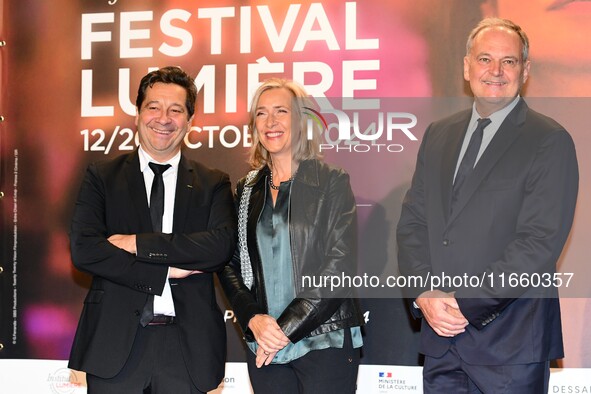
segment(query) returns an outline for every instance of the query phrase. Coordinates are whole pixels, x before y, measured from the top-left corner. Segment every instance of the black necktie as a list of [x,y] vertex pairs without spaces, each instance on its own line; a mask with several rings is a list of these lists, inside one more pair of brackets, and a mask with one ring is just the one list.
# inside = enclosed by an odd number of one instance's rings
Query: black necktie
[[[150,162],[149,165],[154,174],[154,178],[152,184],[150,196],[150,210],[153,232],[162,232],[162,221],[164,210],[164,184],[162,175],[170,166],[170,164],[162,165]],[[153,319],[153,303],[154,297],[150,294],[143,309],[140,319],[140,324],[145,327]]]
[[452,201],[452,208],[459,196],[460,190],[466,179],[470,175],[474,168],[477,156],[482,142],[484,129],[491,123],[491,120],[487,118],[478,119],[478,124],[476,129],[472,135],[468,146],[466,150],[457,172],[453,186]]
[[153,232],[162,232],[162,221],[164,210],[164,184],[162,174],[172,165],[168,164],[163,165],[150,162],[149,165],[154,174],[154,179],[152,183],[150,198],[150,210]]

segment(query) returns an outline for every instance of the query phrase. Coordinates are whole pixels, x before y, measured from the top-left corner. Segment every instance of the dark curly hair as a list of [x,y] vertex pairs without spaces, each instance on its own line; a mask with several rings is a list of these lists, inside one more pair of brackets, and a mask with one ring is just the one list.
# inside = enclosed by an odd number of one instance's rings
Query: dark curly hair
[[179,67],[173,66],[167,66],[151,72],[143,77],[140,83],[136,100],[136,106],[139,110],[145,98],[145,93],[148,88],[153,86],[156,83],[175,84],[184,88],[186,92],[186,103],[185,103],[188,113],[188,118],[192,117],[195,111],[195,106],[197,94],[197,90],[195,85],[194,78],[189,75]]

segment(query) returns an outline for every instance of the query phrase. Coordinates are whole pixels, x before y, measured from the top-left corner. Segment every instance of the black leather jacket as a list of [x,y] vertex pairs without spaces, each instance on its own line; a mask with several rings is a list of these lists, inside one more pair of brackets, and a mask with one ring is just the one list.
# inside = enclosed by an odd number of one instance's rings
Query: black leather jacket
[[[351,327],[363,325],[363,317],[356,299],[351,298],[352,289],[347,287],[336,288],[331,291],[329,278],[326,287],[312,288],[309,283],[302,283],[304,274],[318,278],[347,275],[351,277],[356,274],[357,262],[357,225],[355,200],[350,186],[348,174],[317,160],[301,161],[291,189],[289,223],[290,243],[293,266],[296,297],[276,321],[293,344],[305,337]],[[239,250],[235,253],[232,260],[219,275],[222,286],[231,303],[238,321],[248,341],[255,340],[248,326],[249,321],[255,314],[266,314],[268,310],[261,261],[256,240],[256,226],[265,201],[269,169],[262,168],[253,181],[248,213],[247,244],[253,272],[254,282],[250,290],[244,285],[241,275]],[[237,207],[244,189],[245,177],[237,183]]]

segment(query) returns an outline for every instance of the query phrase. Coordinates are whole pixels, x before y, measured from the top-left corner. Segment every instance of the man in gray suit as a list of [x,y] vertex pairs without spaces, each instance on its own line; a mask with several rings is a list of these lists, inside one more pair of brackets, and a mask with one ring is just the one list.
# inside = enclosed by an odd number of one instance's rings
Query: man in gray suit
[[578,170],[575,149],[570,135],[555,121],[530,109],[519,94],[529,75],[528,38],[519,26],[508,20],[489,18],[480,22],[469,36],[464,64],[464,76],[474,95],[474,107],[431,124],[423,138],[411,187],[405,198],[397,231],[400,274],[443,278],[478,277],[482,283],[471,282],[458,287],[449,283],[437,288],[427,285],[409,291],[414,316],[423,318],[420,350],[426,356],[423,372],[425,393],[546,393],[548,388],[550,360],[563,357],[563,350],[558,289],[554,286],[508,286],[509,276],[552,278],[572,224],[578,188]]

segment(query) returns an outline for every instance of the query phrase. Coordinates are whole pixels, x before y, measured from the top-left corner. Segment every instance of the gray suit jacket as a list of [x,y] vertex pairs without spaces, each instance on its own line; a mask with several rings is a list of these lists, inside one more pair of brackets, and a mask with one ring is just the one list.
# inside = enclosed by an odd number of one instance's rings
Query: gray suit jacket
[[[563,348],[558,293],[555,287],[509,286],[509,276],[553,275],[558,260],[572,224],[578,188],[578,170],[574,144],[569,134],[555,121],[530,109],[522,99],[504,121],[464,185],[464,189],[451,214],[450,206],[454,171],[472,110],[463,111],[430,125],[423,138],[411,187],[405,198],[397,231],[400,270],[403,275],[420,275],[424,277],[477,277],[480,281],[457,287],[449,283],[439,286],[442,291],[455,291],[461,311],[470,323],[465,332],[452,339],[438,336],[424,320],[422,327],[421,352],[436,357],[443,355],[453,341],[461,357],[469,363],[484,365],[519,364],[543,361],[563,357]],[[407,295],[413,299],[430,286],[412,288]]]

